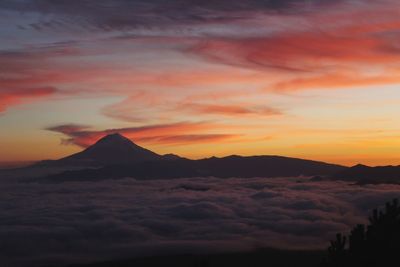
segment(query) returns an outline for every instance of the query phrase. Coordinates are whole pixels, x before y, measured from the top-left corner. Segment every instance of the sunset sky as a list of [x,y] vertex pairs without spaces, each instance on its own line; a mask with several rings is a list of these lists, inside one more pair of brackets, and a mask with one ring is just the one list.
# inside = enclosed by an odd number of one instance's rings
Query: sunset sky
[[32,161],[59,158],[81,150],[108,133],[119,132],[138,144],[161,154],[172,153],[191,158],[196,158],[234,154],[249,155],[271,154],[298,157],[348,165],[360,163],[375,165],[400,164],[400,0],[250,0],[246,1],[154,0],[143,1],[133,0],[99,1],[1,0],[0,5],[0,162]]

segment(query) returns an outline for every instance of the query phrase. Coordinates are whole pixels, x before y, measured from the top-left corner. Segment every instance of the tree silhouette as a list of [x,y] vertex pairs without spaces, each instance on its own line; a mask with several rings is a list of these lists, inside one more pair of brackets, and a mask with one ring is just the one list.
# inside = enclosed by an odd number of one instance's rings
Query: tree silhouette
[[368,267],[383,266],[399,266],[399,255],[396,253],[400,252],[400,208],[397,198],[390,202],[386,203],[384,211],[374,210],[372,215],[369,219],[369,223],[366,227],[360,224],[353,228],[348,238],[349,243],[347,248],[346,237],[341,234],[337,234],[335,241],[331,241],[331,245],[328,249],[328,255],[321,265],[324,267],[353,267],[364,266]]

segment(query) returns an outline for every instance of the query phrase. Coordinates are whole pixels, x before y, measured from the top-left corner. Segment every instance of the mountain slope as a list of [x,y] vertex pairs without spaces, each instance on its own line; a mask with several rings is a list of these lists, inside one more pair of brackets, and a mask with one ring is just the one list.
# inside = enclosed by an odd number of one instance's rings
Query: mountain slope
[[68,171],[74,171],[92,168],[97,168],[111,165],[120,164],[128,165],[140,162],[167,159],[171,160],[179,158],[177,155],[168,155],[162,156],[135,144],[127,138],[117,133],[108,135],[102,138],[94,144],[82,151],[58,160],[45,160],[26,167],[6,170],[0,170],[0,179],[29,179],[62,173]]

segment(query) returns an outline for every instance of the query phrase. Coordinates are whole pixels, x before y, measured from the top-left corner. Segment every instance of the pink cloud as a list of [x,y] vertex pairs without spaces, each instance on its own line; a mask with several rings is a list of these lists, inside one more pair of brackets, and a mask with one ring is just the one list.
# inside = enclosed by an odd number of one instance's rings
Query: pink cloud
[[38,99],[47,97],[56,93],[58,91],[52,87],[40,87],[38,88],[21,88],[9,90],[3,89],[0,88],[0,113],[5,111],[10,107],[15,105],[19,105],[24,103],[28,103],[34,101]]

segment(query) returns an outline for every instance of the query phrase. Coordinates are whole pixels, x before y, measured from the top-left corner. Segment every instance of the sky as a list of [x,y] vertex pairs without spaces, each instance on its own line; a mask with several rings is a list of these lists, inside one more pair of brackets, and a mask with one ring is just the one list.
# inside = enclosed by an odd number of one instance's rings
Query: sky
[[235,154],[246,155],[272,154],[298,157],[348,165],[360,163],[375,165],[400,164],[400,4],[397,0],[250,0],[246,1],[152,0],[143,1],[133,0],[97,1],[1,0],[0,8],[0,162],[20,162],[59,158],[81,150],[108,133],[119,132],[138,144],[161,154],[172,153],[191,158],[197,158]]

